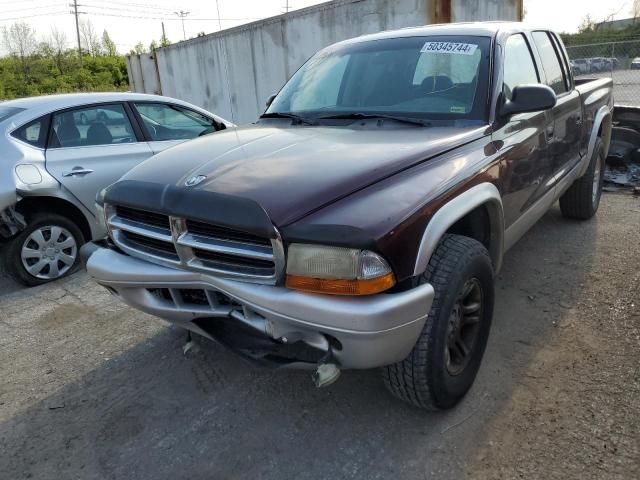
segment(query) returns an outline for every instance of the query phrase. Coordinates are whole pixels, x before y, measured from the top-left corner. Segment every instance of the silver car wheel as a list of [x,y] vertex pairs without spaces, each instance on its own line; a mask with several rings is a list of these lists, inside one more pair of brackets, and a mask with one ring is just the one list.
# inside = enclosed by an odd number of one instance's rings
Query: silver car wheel
[[29,274],[39,279],[52,280],[63,276],[74,266],[78,252],[77,241],[67,229],[55,225],[39,227],[28,236],[23,244],[21,251],[22,264]]

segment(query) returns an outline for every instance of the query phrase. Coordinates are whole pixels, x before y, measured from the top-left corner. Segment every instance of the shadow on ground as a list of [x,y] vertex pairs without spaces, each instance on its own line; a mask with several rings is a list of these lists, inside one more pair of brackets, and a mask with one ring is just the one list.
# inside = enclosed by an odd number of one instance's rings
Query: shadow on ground
[[[200,340],[198,351],[182,356],[183,332],[169,327],[101,365],[77,381],[65,384],[51,396],[28,407],[0,425],[0,470],[9,478],[115,478],[227,479],[232,478],[460,478],[466,463],[481,445],[487,423],[499,415],[531,359],[555,331],[555,325],[589,273],[599,220],[584,223],[566,222],[555,208],[507,255],[498,281],[495,319],[483,366],[471,393],[454,411],[429,414],[401,404],[386,393],[377,371],[347,372],[331,388],[316,390],[306,372],[271,371],[249,365],[211,342]],[[91,330],[90,318],[83,328]]]

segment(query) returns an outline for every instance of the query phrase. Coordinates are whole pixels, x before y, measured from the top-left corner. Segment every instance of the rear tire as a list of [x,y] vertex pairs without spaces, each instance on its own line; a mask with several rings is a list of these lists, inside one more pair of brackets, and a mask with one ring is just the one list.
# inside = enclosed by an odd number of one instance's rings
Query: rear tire
[[32,215],[26,228],[6,244],[4,258],[5,270],[12,278],[26,286],[34,286],[44,284],[64,277],[76,271],[80,263],[79,249],[85,240],[80,228],[67,218],[57,214],[40,212]]
[[481,363],[489,333],[493,312],[494,293],[492,264],[487,250],[480,242],[465,236],[446,234],[431,258],[425,273],[418,278],[417,284],[431,283],[436,293],[426,322],[414,348],[405,360],[383,368],[383,378],[386,386],[394,396],[412,405],[429,410],[447,409],[453,407],[462,399],[473,383]]
[[601,139],[597,138],[591,161],[585,174],[576,180],[563,195],[559,199],[560,208],[563,215],[566,218],[582,220],[586,220],[594,216],[598,209],[601,197],[604,178],[605,158],[604,145]]

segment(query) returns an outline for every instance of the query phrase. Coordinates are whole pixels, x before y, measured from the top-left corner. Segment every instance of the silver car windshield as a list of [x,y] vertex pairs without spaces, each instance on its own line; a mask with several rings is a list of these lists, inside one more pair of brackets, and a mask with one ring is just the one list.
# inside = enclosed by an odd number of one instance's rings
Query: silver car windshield
[[307,118],[319,119],[327,116],[357,113],[389,115],[427,119],[484,119],[486,114],[491,42],[489,37],[473,36],[421,36],[377,40],[340,45],[323,50],[310,59],[290,80],[276,97],[266,112],[267,116],[282,114],[294,114]]
[[26,109],[14,107],[4,107],[0,106],[0,122],[2,122],[7,119],[20,112],[25,110]]

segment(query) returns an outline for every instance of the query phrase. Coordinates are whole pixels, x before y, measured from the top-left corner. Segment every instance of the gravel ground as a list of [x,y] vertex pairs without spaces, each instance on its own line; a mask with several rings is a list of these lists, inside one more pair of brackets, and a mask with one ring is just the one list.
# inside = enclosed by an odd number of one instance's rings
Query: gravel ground
[[495,318],[485,359],[476,382],[466,399],[451,412],[427,413],[400,404],[384,391],[378,371],[346,372],[334,386],[317,391],[306,372],[272,371],[251,366],[211,342],[200,340],[195,351],[183,356],[184,333],[158,320],[124,306],[80,274],[50,286],[23,290],[5,279],[0,284],[0,478],[89,479],[382,478],[504,478],[621,479],[640,478],[640,198],[618,194],[605,195],[597,219],[582,223],[564,221],[555,207],[508,254],[498,282]]

